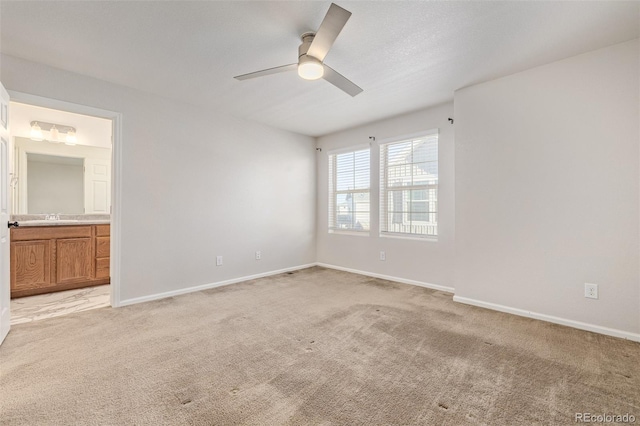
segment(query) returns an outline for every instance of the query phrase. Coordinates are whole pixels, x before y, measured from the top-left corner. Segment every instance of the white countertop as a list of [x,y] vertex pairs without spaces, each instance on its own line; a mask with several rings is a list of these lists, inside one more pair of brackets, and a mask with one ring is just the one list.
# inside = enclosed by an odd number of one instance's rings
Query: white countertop
[[17,221],[20,227],[30,227],[61,226],[75,226],[86,225],[105,224],[109,224],[111,220],[98,220],[100,219],[93,220],[89,219],[85,220],[63,220],[31,220]]
[[[76,226],[87,225],[106,224],[110,224],[110,215],[106,214],[21,214],[11,215],[11,221],[17,222],[20,227],[29,227],[68,226]],[[51,217],[57,217],[54,219]]]

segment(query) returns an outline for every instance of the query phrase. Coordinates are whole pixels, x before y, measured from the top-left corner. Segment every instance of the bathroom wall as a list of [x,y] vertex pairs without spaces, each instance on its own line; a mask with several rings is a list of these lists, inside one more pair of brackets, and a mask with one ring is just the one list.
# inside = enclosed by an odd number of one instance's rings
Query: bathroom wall
[[[80,146],[93,146],[111,149],[112,124],[110,120],[41,107],[15,102],[11,102],[11,115],[9,119],[11,131],[13,137],[20,137],[29,138],[31,130],[31,121],[45,122],[75,127],[76,131],[77,144]],[[44,130],[43,135],[45,139],[49,137],[49,133]],[[61,133],[61,138],[63,141],[65,135]]]
[[[51,143],[47,141],[36,141],[15,135],[12,139],[14,145],[12,163],[12,170],[14,181],[12,188],[12,214],[21,214],[36,213],[31,211],[35,201],[42,213],[70,213],[60,209],[60,204],[56,208],[43,203],[45,199],[56,203],[60,202],[48,192],[41,192],[44,198],[40,200],[32,195],[28,178],[29,169],[26,156],[35,154],[49,156],[53,158],[60,157],[71,161],[75,160],[81,163],[86,159],[92,162],[98,162],[110,168],[112,151],[110,145],[108,148],[82,145],[67,145],[63,143]],[[85,197],[92,197],[91,193],[84,192],[79,210],[75,207],[71,209],[78,214],[83,213],[85,206],[84,201]],[[79,183],[85,186],[84,171]],[[109,129],[108,134],[112,134]]]

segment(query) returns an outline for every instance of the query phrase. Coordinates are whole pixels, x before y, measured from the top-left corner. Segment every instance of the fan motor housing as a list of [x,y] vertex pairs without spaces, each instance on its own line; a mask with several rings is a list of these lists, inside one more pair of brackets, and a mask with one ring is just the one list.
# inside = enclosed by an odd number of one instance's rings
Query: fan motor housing
[[298,56],[299,58],[307,54],[309,48],[314,39],[316,33],[314,32],[306,32],[301,35],[302,44],[299,47],[299,54]]

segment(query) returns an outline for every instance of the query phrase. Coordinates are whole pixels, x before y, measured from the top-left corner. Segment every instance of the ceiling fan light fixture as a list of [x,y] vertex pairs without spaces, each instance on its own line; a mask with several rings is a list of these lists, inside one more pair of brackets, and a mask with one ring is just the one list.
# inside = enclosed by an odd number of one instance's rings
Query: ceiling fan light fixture
[[246,74],[235,76],[236,80],[245,80],[290,71],[297,69],[299,77],[308,80],[316,80],[321,78],[351,96],[355,96],[362,92],[362,89],[329,66],[324,64],[324,60],[334,43],[336,39],[351,16],[350,12],[332,2],[317,32],[308,31],[301,35],[302,42],[298,48],[298,62],[266,69]]
[[306,55],[300,56],[298,67],[298,75],[302,78],[308,80],[316,80],[322,78],[324,74],[324,67],[322,63],[318,60],[312,57]]

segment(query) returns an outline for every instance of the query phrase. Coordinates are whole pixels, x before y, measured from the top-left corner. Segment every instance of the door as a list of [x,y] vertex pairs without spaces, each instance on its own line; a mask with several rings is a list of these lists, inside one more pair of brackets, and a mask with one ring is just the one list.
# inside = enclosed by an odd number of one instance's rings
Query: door
[[91,158],[85,158],[84,166],[85,206],[85,213],[90,214],[110,214],[110,202],[111,198],[110,189],[111,187],[110,164],[109,160]]
[[9,185],[9,133],[8,129],[9,125],[9,95],[0,82],[0,345],[9,332],[10,324],[10,243],[8,223],[10,218]]

